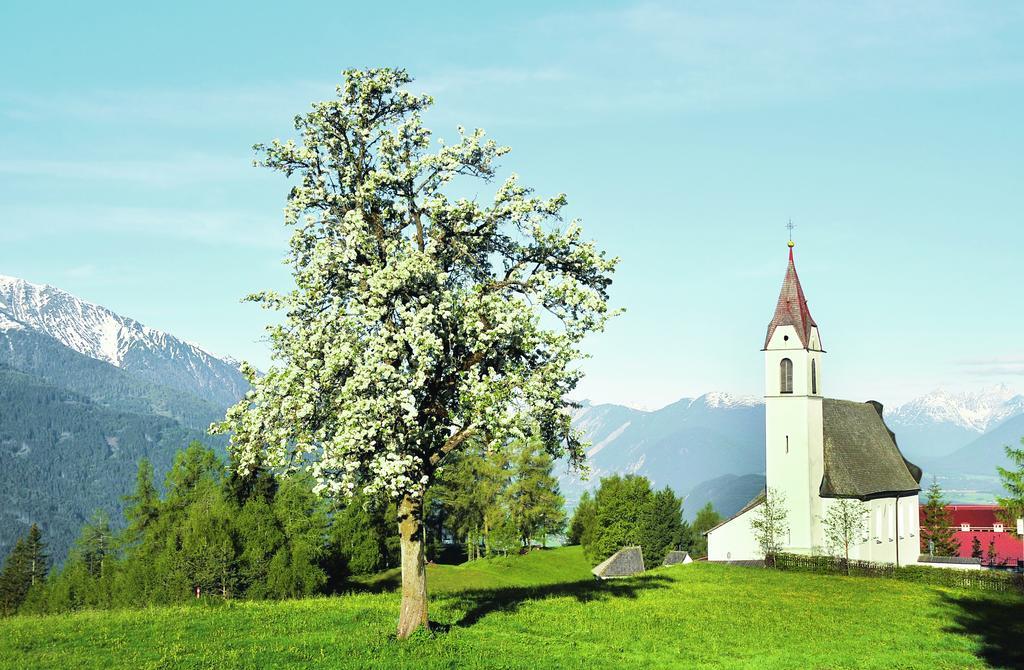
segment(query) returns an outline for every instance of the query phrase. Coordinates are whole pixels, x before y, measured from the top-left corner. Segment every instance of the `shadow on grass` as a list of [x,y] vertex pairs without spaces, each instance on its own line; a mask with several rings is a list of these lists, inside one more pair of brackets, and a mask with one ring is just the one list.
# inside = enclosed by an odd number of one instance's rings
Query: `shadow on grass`
[[1011,597],[1001,598],[980,598],[950,595],[943,595],[944,602],[956,608],[953,625],[946,629],[950,632],[975,638],[981,644],[978,656],[993,668],[1024,668],[1024,599]]
[[383,575],[374,576],[372,579],[363,580],[356,578],[345,583],[343,592],[376,594],[393,592],[401,588],[401,573],[399,569],[394,569]]
[[666,576],[656,575],[647,575],[628,579],[603,581],[590,580],[535,586],[471,590],[450,593],[442,596],[447,604],[467,612],[454,625],[460,627],[472,626],[487,615],[496,612],[515,612],[524,602],[563,597],[571,597],[582,603],[606,600],[610,598],[623,598],[636,599],[641,592],[667,588],[672,580]]

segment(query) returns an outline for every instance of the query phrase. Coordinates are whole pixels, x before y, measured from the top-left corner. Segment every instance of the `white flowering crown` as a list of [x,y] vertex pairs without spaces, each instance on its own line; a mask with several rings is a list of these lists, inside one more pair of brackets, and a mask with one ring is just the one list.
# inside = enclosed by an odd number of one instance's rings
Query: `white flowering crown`
[[269,328],[274,362],[262,377],[243,364],[252,388],[214,429],[231,433],[231,449],[243,471],[259,463],[284,470],[306,467],[316,476],[319,492],[420,497],[447,455],[470,439],[498,446],[528,435],[541,439],[550,452],[582,464],[584,445],[570,423],[568,395],[579,381],[580,340],[588,333],[601,330],[610,315],[607,291],[617,262],[583,239],[579,223],[560,224],[565,195],[539,199],[513,175],[500,184],[490,205],[445,194],[456,178],[489,181],[495,174],[496,160],[510,150],[485,139],[484,131],[459,129],[457,143],[437,142],[431,152],[431,132],[422,126],[421,114],[433,101],[402,89],[412,80],[403,69],[348,70],[334,100],[314,103],[310,112],[294,119],[300,139],[255,146],[261,164],[297,180],[288,197],[284,221],[293,228],[288,259],[296,286],[290,293],[261,292],[247,298],[285,313],[283,324]]

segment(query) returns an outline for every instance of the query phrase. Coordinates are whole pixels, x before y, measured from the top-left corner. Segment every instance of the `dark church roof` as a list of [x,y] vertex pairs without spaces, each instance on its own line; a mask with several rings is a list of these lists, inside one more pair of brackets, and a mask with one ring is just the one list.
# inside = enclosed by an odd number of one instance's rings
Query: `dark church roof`
[[790,247],[788,265],[776,309],[768,328],[764,347],[767,348],[773,334],[777,327],[788,325],[794,327],[804,349],[808,349],[810,341],[811,327],[817,325],[811,316],[795,267],[792,247]]
[[882,419],[882,405],[876,402],[863,403],[825,398],[823,402],[824,472],[819,491],[823,498],[854,498],[862,500],[918,494],[922,470],[904,458],[897,445],[894,436]]

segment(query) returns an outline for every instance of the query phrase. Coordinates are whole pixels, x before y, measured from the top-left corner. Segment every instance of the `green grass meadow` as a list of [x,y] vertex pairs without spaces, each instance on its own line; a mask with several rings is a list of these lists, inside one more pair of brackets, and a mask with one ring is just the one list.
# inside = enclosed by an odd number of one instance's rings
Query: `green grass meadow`
[[480,561],[461,566],[431,565],[427,580],[432,593],[431,618],[439,630],[400,643],[393,638],[399,601],[395,571],[362,582],[363,592],[338,597],[279,602],[212,602],[186,606],[41,617],[20,616],[0,621],[0,668],[309,668],[629,668],[633,667],[738,668],[955,668],[1024,667],[1024,600],[1014,596],[972,593],[892,580],[794,573],[702,563],[653,570],[638,578],[596,583],[578,546],[517,557]]

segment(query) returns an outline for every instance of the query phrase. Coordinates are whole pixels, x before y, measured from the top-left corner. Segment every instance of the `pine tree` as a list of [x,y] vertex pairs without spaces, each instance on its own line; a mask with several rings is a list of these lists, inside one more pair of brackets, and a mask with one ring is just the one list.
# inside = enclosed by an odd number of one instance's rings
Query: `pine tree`
[[19,538],[5,561],[3,569],[0,573],[0,615],[10,615],[15,613],[25,598],[30,586],[28,575],[26,543],[24,538]]
[[692,533],[693,543],[691,549],[691,553],[696,557],[703,557],[707,555],[707,539],[705,533],[717,525],[722,521],[721,515],[715,510],[709,501],[704,507],[699,510],[692,525]]
[[147,458],[142,458],[138,465],[135,490],[131,495],[123,497],[126,504],[124,515],[127,522],[126,539],[130,542],[138,541],[146,530],[155,521],[159,514],[160,497],[155,484],[154,470],[151,462]]
[[926,501],[923,510],[923,519],[921,523],[921,552],[937,556],[954,556],[959,555],[959,544],[955,537],[951,516],[946,507],[947,503],[943,498],[942,489],[934,478],[928,489]]
[[48,559],[40,530],[36,524],[32,524],[25,538],[25,546],[26,560],[29,577],[29,587],[42,583],[48,572]]
[[596,504],[589,491],[584,491],[578,502],[569,526],[569,531],[566,544],[573,545],[589,544],[593,535],[596,516]]
[[687,534],[687,527],[682,517],[682,500],[676,496],[668,486],[652,494],[644,511],[640,539],[645,562],[649,566],[657,565],[662,562],[669,551],[680,548]]
[[971,558],[982,559],[984,556],[980,539],[976,536],[974,536],[971,543]]
[[538,535],[541,535],[542,544],[546,545],[547,535],[564,533],[566,519],[564,508],[564,499],[560,493],[557,479],[552,473],[555,461],[543,448],[539,442],[525,441],[514,449],[511,467],[513,478],[506,495],[508,509],[518,530],[523,546],[529,549]]
[[[1008,445],[1004,447],[1006,454],[1014,469],[996,467],[1004,489],[1009,494],[1004,497],[998,497],[997,501],[1001,508],[1001,518],[1007,526],[1014,527],[1018,518],[1024,517],[1024,448],[1013,448]],[[1020,442],[1024,446],[1024,437]]]
[[278,480],[268,468],[259,461],[245,471],[240,468],[237,456],[232,455],[228,470],[228,474],[224,484],[226,496],[240,507],[250,500],[257,499],[269,503],[273,500],[278,488]]
[[998,561],[998,552],[997,552],[995,540],[990,540],[987,551],[987,561],[989,565],[996,565]]
[[614,475],[602,479],[595,497],[596,509],[595,530],[591,542],[584,545],[584,553],[593,564],[597,564],[625,546],[633,546],[641,543],[642,537],[644,515],[652,496],[649,481],[644,477],[633,475],[622,476]]
[[507,511],[507,492],[512,476],[508,455],[505,450],[490,450],[475,440],[465,451],[451,454],[438,475],[438,480],[430,490],[429,495],[432,501],[444,508],[448,527],[454,537],[465,540],[468,560],[472,560],[492,553],[490,534],[495,525],[504,521]]

